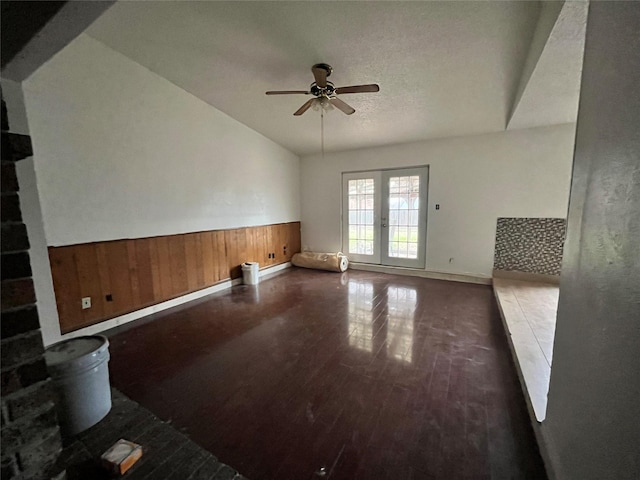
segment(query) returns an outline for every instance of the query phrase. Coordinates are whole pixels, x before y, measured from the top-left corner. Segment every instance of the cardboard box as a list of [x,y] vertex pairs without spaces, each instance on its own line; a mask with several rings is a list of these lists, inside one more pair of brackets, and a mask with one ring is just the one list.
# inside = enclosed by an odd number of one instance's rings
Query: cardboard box
[[142,447],[139,445],[123,439],[120,439],[101,456],[101,462],[104,467],[112,473],[122,475],[134,465],[142,456]]

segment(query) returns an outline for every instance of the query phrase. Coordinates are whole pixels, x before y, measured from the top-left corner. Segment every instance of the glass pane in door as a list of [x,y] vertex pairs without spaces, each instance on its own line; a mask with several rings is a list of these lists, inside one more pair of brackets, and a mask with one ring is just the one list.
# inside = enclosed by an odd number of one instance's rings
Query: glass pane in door
[[408,176],[393,176],[389,178],[388,243],[388,256],[393,258],[412,259],[418,259],[419,232],[420,186],[420,175],[410,175]]
[[374,178],[362,178],[358,179],[348,180],[348,254],[373,255],[374,251],[374,210],[375,206],[374,197]]

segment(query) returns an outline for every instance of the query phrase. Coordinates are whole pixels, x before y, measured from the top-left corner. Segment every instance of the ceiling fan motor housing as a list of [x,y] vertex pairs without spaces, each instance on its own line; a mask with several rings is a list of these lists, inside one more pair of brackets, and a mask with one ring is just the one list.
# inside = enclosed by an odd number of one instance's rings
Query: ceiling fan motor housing
[[314,65],[313,64],[312,70],[315,69],[322,69],[326,71],[326,75],[327,77],[331,75],[332,71],[333,70],[331,66],[325,63],[319,63]]
[[330,97],[334,95],[335,89],[334,84],[328,81],[327,80],[327,85],[323,88],[318,86],[315,82],[311,84],[310,89],[310,93],[315,96],[319,97],[323,96]]

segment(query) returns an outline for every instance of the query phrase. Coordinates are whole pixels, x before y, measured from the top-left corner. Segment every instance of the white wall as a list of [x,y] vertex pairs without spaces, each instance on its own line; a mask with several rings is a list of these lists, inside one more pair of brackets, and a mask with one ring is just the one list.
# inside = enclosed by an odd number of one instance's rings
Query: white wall
[[[44,342],[49,344],[61,339],[46,247],[125,238],[132,238],[294,221],[300,220],[300,162],[297,156],[160,77],[83,33],[21,85],[34,149],[34,161],[23,161],[18,168],[23,213],[32,243],[31,256]],[[129,315],[102,323],[98,329],[106,329],[138,317]]]
[[23,83],[28,118],[34,147],[35,167],[47,241],[49,246],[266,224],[299,220],[299,160],[297,156],[83,33]]
[[541,428],[555,476],[559,480],[640,479],[640,129],[640,55],[640,5],[636,2],[590,2],[576,140],[575,163],[563,264],[546,419]]
[[[424,142],[327,154],[323,160],[319,154],[302,158],[301,184],[303,248],[318,251],[341,251],[341,172],[418,165],[430,165],[427,238],[427,271],[488,277],[492,272],[496,222],[497,217],[566,217],[572,163],[575,123],[555,126],[483,135],[442,139]],[[440,204],[440,210],[435,210],[435,203]]]
[[33,157],[19,161],[16,165],[16,172],[18,177],[20,188],[19,194],[23,219],[28,231],[30,246],[29,252],[42,334],[45,345],[52,343],[60,338],[60,332],[59,321],[46,241],[43,227],[42,216],[36,182]]

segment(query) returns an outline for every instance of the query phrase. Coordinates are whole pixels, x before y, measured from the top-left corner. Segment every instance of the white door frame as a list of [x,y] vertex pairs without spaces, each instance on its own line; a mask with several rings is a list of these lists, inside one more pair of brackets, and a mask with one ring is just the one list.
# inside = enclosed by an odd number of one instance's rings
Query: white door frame
[[[426,164],[422,166],[383,169],[368,171],[342,172],[342,219],[341,223],[343,252],[354,262],[425,269],[426,265],[426,236],[428,205],[428,190],[429,168]],[[389,206],[389,177],[408,175],[420,175],[419,214],[419,243],[416,259],[407,259],[388,256],[389,233],[386,222]],[[374,203],[372,228],[373,232],[373,248],[371,254],[358,254],[349,252],[349,180],[357,180],[360,179],[374,179]]]
[[[382,229],[380,238],[381,240],[381,264],[391,266],[399,266],[403,267],[424,269],[426,265],[426,241],[428,186],[428,166],[418,167],[391,169],[382,171],[381,202],[381,225]],[[414,259],[408,258],[390,257],[389,253],[389,236],[391,232],[389,224],[389,218],[390,178],[401,176],[419,176],[419,201],[418,224],[418,235],[417,258]]]

